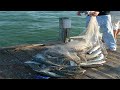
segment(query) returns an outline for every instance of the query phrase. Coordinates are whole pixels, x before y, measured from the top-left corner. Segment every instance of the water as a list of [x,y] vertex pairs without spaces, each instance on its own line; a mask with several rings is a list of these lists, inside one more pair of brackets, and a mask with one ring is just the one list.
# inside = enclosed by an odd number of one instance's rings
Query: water
[[70,32],[70,36],[79,35],[85,28],[85,16],[78,16],[76,15],[76,11],[0,11],[0,47],[12,46],[26,44],[30,44],[41,43],[51,41],[57,41],[59,38],[59,17],[69,17],[72,21],[72,27]]

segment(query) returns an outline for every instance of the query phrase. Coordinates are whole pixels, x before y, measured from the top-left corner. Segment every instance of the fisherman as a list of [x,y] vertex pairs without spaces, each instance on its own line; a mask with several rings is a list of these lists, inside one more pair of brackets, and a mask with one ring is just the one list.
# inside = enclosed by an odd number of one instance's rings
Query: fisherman
[[112,23],[113,25],[113,29],[114,37],[116,40],[117,42],[117,37],[120,31],[120,21],[118,20],[119,21],[113,21]]
[[114,37],[117,41],[117,37],[120,31],[120,18],[119,20],[120,16],[120,12],[118,11],[111,11],[110,13],[112,17],[112,21],[113,29]]
[[[87,26],[90,20],[91,15],[92,16],[96,16],[98,23],[103,34],[102,39],[103,37],[103,40],[111,52],[112,51],[116,51],[117,46],[116,43],[113,33],[113,29],[111,21],[111,18],[110,11],[88,11],[88,13],[86,21],[86,24]],[[77,15],[80,15],[81,12],[79,11],[78,10]]]

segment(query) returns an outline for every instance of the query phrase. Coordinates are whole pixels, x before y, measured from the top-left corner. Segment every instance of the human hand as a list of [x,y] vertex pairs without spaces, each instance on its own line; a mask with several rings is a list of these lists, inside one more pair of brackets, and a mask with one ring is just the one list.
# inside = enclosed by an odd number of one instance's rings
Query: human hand
[[81,16],[81,12],[79,10],[77,13],[78,16]]
[[90,11],[89,14],[91,16],[98,16],[99,12],[97,11]]

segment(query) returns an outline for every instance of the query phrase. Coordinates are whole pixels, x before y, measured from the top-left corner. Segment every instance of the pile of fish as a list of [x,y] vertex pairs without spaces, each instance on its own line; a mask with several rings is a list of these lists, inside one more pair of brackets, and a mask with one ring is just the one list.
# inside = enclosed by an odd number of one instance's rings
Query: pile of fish
[[[55,77],[58,78],[56,77],[62,78],[72,76],[76,74],[82,74],[87,70],[82,69],[79,65],[78,67],[76,63],[76,66],[75,63],[71,61],[66,57],[64,55],[52,52],[53,53],[49,52],[45,52],[47,51],[43,52],[42,52],[38,54],[34,57],[33,58],[32,60],[28,61],[25,62],[25,64],[29,65],[33,70],[43,75],[51,77]],[[71,64],[74,63],[74,65]]]
[[102,48],[100,44],[94,46],[91,48],[87,48],[89,49],[83,52],[77,52],[76,54],[80,60],[81,62],[78,63],[79,65],[84,67],[87,66],[94,66],[97,65],[95,66],[99,65],[103,65],[103,63],[107,62],[105,61],[107,54],[107,52],[104,47],[103,49],[104,46],[102,44]]
[[77,74],[78,75],[83,74],[86,70],[81,67],[89,67],[101,65],[106,62],[105,59],[106,57],[104,51],[101,47],[101,45],[97,45],[92,48],[88,48],[87,46],[87,49],[82,50],[78,48],[74,50],[73,48],[71,49],[70,47],[66,47],[66,45],[57,45],[53,46],[50,46],[46,47],[46,49],[34,56],[32,60],[28,61],[25,62],[25,64],[29,65],[33,70],[41,74],[52,77],[60,77],[58,78],[73,76]]

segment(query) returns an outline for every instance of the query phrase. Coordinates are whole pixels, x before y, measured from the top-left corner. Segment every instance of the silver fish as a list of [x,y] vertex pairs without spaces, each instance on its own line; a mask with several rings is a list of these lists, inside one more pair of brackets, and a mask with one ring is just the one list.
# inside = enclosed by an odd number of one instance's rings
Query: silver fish
[[98,45],[92,49],[86,53],[91,54],[102,46]]
[[48,76],[53,77],[61,77],[61,78],[66,76],[59,75],[55,73],[49,71],[48,67],[47,69],[41,70],[35,70],[35,71]]
[[86,54],[86,56],[85,56],[87,60],[92,59],[96,57],[100,54],[102,53],[101,49],[99,49],[97,50],[91,54],[89,55],[90,54]]
[[23,63],[28,64],[38,64],[39,66],[40,63],[33,61],[27,61]]
[[40,58],[39,59],[45,60],[45,58],[42,54],[38,54],[34,57],[36,58]]
[[70,65],[73,66],[77,66],[77,64],[75,62],[71,61],[70,60]]
[[102,64],[106,62],[106,61],[102,59],[104,59],[104,55],[102,54],[101,53],[98,57],[92,60],[88,61],[84,63],[79,64],[82,66],[87,66],[97,64]]
[[34,70],[40,70],[41,68],[39,65],[41,64],[33,61],[28,61],[24,63],[26,64],[31,68]]
[[104,55],[102,54],[101,53],[98,57],[92,60],[88,61],[88,63],[92,62],[96,62],[100,61],[104,59]]
[[46,68],[46,67],[43,69],[38,65],[41,64],[33,61],[28,61],[24,63],[28,64],[34,71],[35,71],[48,76],[53,77],[64,77],[64,76],[56,74],[57,73],[50,72],[50,68]]
[[81,63],[80,66],[86,66],[99,65],[103,65],[103,63],[107,62],[104,60],[102,60],[98,62],[85,63]]

